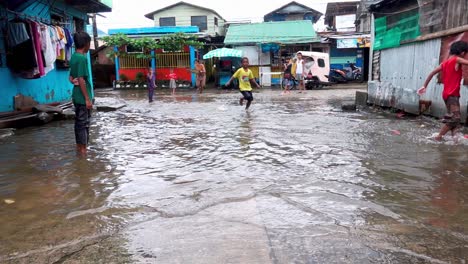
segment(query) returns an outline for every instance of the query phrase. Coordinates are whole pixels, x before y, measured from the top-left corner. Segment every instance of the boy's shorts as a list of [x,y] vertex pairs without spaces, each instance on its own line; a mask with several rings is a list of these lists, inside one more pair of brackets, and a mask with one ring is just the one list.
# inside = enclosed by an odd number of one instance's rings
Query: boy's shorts
[[304,79],[304,78],[303,74],[296,74],[296,77],[295,77],[297,81],[303,81]]
[[206,82],[206,76],[202,75],[204,76],[197,76],[196,80],[196,84],[197,88],[199,86],[205,86]]
[[453,128],[456,128],[461,122],[461,115],[459,97],[451,96],[449,96],[445,102],[447,109],[447,113],[444,117],[442,121],[444,123],[448,125]]
[[76,143],[77,144],[87,145],[89,142],[89,131],[91,115],[91,110],[87,109],[85,105],[79,104],[75,104],[75,128],[74,126]]
[[243,96],[244,99],[248,101],[253,101],[253,95],[251,91],[240,91]]

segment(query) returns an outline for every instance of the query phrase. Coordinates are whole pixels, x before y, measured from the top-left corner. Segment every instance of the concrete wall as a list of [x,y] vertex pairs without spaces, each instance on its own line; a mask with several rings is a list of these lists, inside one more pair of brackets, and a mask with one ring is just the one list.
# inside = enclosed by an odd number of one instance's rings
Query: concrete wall
[[[432,102],[432,106],[427,114],[437,117],[441,117],[447,112],[442,97],[443,86],[437,83],[437,79],[435,76],[429,85],[427,93],[420,98],[416,92],[423,84],[429,73],[439,65],[439,61],[441,45],[441,39],[437,39],[405,45],[397,48],[381,50],[380,67],[381,71],[379,80],[370,81],[368,85],[368,103],[376,105],[400,109],[410,113],[419,114],[419,100],[428,100]],[[462,85],[461,92],[461,98],[460,102],[462,107],[463,120],[466,120],[466,113],[468,97],[468,87]]]
[[[69,70],[65,69],[54,69],[45,76],[32,80],[20,78],[13,75],[6,65],[6,56],[2,52],[2,63],[0,67],[0,112],[5,112],[14,111],[14,96],[22,94],[22,95],[31,97],[36,101],[41,104],[67,101],[71,99],[72,85],[68,82]],[[49,7],[41,3],[33,3],[22,12],[25,14],[35,17],[41,17],[46,19],[50,19]],[[58,2],[53,6],[60,10],[64,10],[65,14],[71,17],[77,17],[86,21],[86,14],[67,6],[62,2]],[[0,37],[0,50],[4,50],[5,45],[4,38]],[[69,29],[72,29],[72,19],[70,22]],[[13,18],[11,15],[9,18]]]
[[[191,26],[191,16],[207,16],[207,31],[199,31],[206,33],[211,36],[217,36],[215,35],[225,36],[225,21],[217,15],[207,10],[197,8],[192,6],[184,5],[179,5],[172,8],[154,14],[154,22],[156,27],[159,27],[159,18],[164,17],[175,17],[176,26]],[[218,20],[218,26],[215,25],[215,16]]]

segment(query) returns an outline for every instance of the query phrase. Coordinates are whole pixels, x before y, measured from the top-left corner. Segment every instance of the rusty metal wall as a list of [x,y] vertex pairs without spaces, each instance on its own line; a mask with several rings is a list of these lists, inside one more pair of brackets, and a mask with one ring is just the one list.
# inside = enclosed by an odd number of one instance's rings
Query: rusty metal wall
[[[435,76],[429,85],[427,93],[420,98],[416,92],[423,84],[428,75],[433,69],[439,65],[439,61],[441,44],[441,38],[427,41],[405,45],[397,48],[382,50],[380,61],[380,81],[376,80],[370,81],[368,87],[369,99],[369,103],[382,106],[400,109],[410,113],[419,114],[419,100],[429,100],[433,103],[428,113],[434,116],[441,117],[445,112],[445,105],[442,99],[442,85],[437,83],[437,79]],[[468,95],[468,87],[462,87],[462,92],[461,103],[465,120],[466,114]]]

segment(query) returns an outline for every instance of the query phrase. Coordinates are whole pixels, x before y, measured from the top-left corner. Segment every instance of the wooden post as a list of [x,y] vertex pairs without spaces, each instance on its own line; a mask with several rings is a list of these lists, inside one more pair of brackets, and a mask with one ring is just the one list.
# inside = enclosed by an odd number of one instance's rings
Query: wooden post
[[91,15],[93,27],[93,35],[94,45],[94,49],[97,50],[99,46],[98,39],[97,25],[96,20],[96,14],[93,14]]

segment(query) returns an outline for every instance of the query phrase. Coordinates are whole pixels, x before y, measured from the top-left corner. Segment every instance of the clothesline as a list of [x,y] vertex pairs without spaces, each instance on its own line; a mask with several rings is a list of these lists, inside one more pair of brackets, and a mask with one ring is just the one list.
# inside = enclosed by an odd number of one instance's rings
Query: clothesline
[[[65,25],[70,25],[70,23],[66,22],[61,22],[51,21],[50,19],[36,16],[29,15],[24,13],[13,11],[9,9],[5,9],[7,12],[15,15],[19,17],[21,17],[33,20],[44,23],[52,25],[52,24]],[[7,17],[6,19],[8,19]]]
[[69,29],[58,25],[48,25],[37,20],[29,18],[26,16],[21,18],[8,21],[6,28],[7,65],[16,76],[27,79],[36,79],[42,77],[55,68],[68,68],[68,62],[71,56],[73,43],[72,35]]

